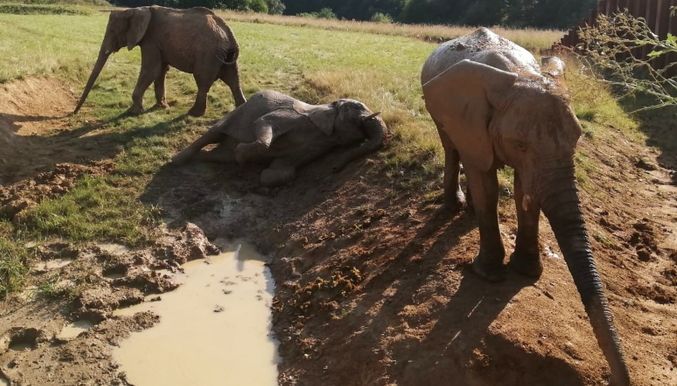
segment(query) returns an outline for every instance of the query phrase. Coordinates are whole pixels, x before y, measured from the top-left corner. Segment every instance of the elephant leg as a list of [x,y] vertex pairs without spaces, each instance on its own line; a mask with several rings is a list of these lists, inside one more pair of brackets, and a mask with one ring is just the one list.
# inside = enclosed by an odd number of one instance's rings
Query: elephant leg
[[206,108],[207,95],[215,78],[216,77],[211,77],[201,73],[196,70],[194,74],[194,78],[196,82],[198,89],[195,101],[193,107],[189,110],[188,114],[192,116],[201,116],[205,114]]
[[161,75],[162,67],[160,53],[154,50],[145,49],[147,50],[142,50],[142,61],[141,70],[134,90],[132,96],[133,105],[127,112],[131,114],[139,114],[143,112],[143,97],[147,88]]
[[231,91],[235,101],[235,105],[239,106],[245,103],[246,99],[242,91],[240,86],[239,73],[237,63],[225,65],[222,67],[221,78],[223,82],[229,87]]
[[184,163],[193,157],[204,147],[210,144],[217,143],[221,142],[224,139],[223,128],[219,127],[215,127],[210,130],[172,158],[172,163],[179,164]]
[[261,173],[261,184],[265,186],[272,186],[284,184],[293,180],[296,176],[296,171],[299,167],[303,166],[324,155],[331,149],[331,145],[316,145],[311,148],[304,148],[292,154],[277,158],[272,162],[270,166]]
[[235,160],[241,165],[250,162],[254,162],[262,160],[268,155],[270,146],[273,139],[273,127],[267,122],[259,121],[254,128],[256,141],[238,144],[235,149]]
[[517,210],[518,226],[516,244],[514,251],[510,258],[509,267],[517,272],[527,276],[537,278],[541,275],[543,268],[539,255],[538,234],[540,209],[535,202],[531,202],[526,209],[523,205],[524,194],[518,174],[516,171],[514,180],[515,202]]
[[291,164],[286,160],[282,158],[278,158],[273,161],[270,166],[262,171],[260,177],[260,181],[261,185],[270,187],[282,185],[291,181],[295,178],[296,172],[296,167]]
[[156,102],[155,108],[161,108],[165,109],[169,107],[166,101],[165,94],[165,83],[166,75],[170,67],[166,64],[163,64],[159,76],[155,79],[154,83],[154,87]]
[[473,196],[473,203],[476,215],[478,219],[480,235],[480,251],[473,263],[473,270],[480,276],[490,281],[499,281],[503,279],[504,270],[503,263],[505,252],[500,234],[497,211],[498,197],[498,183],[495,169],[485,172],[466,168],[466,173]]
[[455,212],[461,209],[466,203],[465,196],[459,185],[460,163],[460,157],[458,152],[451,141],[448,136],[443,130],[442,126],[436,123],[443,146],[445,154],[444,183],[443,181],[444,195],[444,202],[446,207]]

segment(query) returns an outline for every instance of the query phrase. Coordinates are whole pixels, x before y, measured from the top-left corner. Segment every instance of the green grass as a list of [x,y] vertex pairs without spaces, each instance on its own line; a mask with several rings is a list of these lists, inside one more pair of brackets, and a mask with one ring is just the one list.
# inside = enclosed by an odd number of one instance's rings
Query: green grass
[[[0,234],[0,297],[4,296],[8,293],[21,288],[25,279],[25,275],[28,270],[27,266],[29,257],[29,251],[16,240],[3,234]],[[0,227],[7,229],[7,223],[0,223]]]
[[22,225],[26,227],[28,233],[40,237],[57,236],[66,240],[78,242],[97,240],[115,241],[134,246],[147,241],[149,232],[143,224],[153,224],[153,209],[142,205],[135,197],[128,195],[128,190],[111,186],[110,179],[86,177],[79,181],[75,188],[60,198],[45,200],[23,216]]
[[[172,109],[149,112],[137,117],[120,116],[130,105],[130,96],[140,67],[140,54],[137,48],[131,51],[123,50],[111,56],[81,113],[70,118],[69,127],[84,135],[71,144],[76,148],[91,138],[97,138],[97,145],[110,151],[116,166],[112,175],[82,178],[73,190],[61,197],[44,201],[26,213],[16,223],[0,222],[0,291],[6,292],[18,288],[26,271],[26,257],[29,253],[20,240],[57,238],[76,243],[100,240],[121,242],[132,246],[141,245],[150,239],[157,224],[157,210],[139,202],[138,197],[171,155],[197,136],[214,120],[233,109],[233,99],[225,85],[216,82],[210,94],[207,116],[200,118],[183,117],[192,104],[196,89],[191,75],[170,71],[167,83],[167,97]],[[379,156],[388,167],[388,176],[408,175],[406,189],[434,190],[439,187],[430,176],[441,176],[442,152],[437,133],[424,107],[419,82],[419,72],[423,62],[437,45],[408,37],[294,26],[241,22],[230,22],[241,45],[240,65],[242,85],[247,95],[263,89],[277,89],[312,103],[326,102],[345,97],[360,99],[375,111],[381,111],[392,133],[390,144]],[[103,12],[90,15],[0,15],[0,83],[32,76],[52,76],[60,78],[78,94],[85,82],[98,51],[107,20]],[[592,132],[602,131],[608,122],[632,131],[631,123],[606,91],[592,95],[584,80],[573,80],[573,103]],[[509,169],[500,174],[501,185],[508,186],[513,176]],[[145,106],[150,107],[154,100],[152,86],[146,93]]]

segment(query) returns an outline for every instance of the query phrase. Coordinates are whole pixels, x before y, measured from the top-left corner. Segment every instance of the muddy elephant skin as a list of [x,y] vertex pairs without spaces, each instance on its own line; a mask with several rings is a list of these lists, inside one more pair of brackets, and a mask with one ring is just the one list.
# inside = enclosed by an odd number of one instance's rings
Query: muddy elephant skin
[[518,272],[536,278],[542,274],[538,237],[539,214],[542,210],[549,221],[582,300],[599,344],[610,367],[612,384],[617,386],[630,384],[628,371],[618,336],[592,253],[576,187],[573,156],[582,129],[556,76],[565,69],[560,59],[548,59],[555,69],[543,74],[537,61],[528,51],[482,27],[474,33],[444,43],[432,53],[422,69],[421,79],[426,106],[436,124],[445,152],[445,202],[451,209],[459,209],[464,203],[465,197],[458,184],[459,162],[463,162],[472,201],[479,223],[480,233],[479,253],[473,263],[473,271],[491,281],[502,280],[504,271],[503,261],[505,253],[498,226],[497,206],[498,198],[497,168],[507,165],[515,170],[514,186],[518,223],[516,245],[508,266]]
[[198,90],[195,102],[188,114],[199,117],[205,113],[207,93],[216,80],[221,79],[228,85],[232,92],[236,105],[242,105],[246,100],[240,86],[237,62],[239,51],[239,46],[231,30],[222,19],[208,9],[199,7],[181,10],[156,6],[111,11],[108,23],[98,57],[74,113],[80,110],[110,54],[126,46],[130,50],[138,45],[141,49],[142,62],[139,76],[132,95],[133,103],[128,113],[137,114],[143,112],[142,100],[146,90],[153,82],[156,96],[156,107],[166,108],[165,91],[165,78],[170,65],[183,72],[192,73],[197,84]]
[[[261,173],[260,183],[266,187],[283,184],[294,179],[297,168],[318,158],[339,147],[346,147],[339,155],[333,169],[338,170],[353,160],[377,150],[382,146],[387,127],[377,113],[373,113],[361,102],[349,99],[342,99],[329,104],[311,105],[275,91],[262,91],[251,97],[249,101],[235,109],[212,127],[204,135],[174,157],[172,163],[181,164],[194,157],[207,161],[220,162],[236,162],[240,164],[263,163],[269,166]],[[219,143],[215,149],[208,151],[200,150],[206,145]]]

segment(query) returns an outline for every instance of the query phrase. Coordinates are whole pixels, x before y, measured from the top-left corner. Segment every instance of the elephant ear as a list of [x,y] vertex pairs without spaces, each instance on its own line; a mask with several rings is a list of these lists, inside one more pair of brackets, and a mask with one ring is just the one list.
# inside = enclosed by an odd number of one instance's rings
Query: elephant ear
[[151,12],[149,7],[141,7],[139,8],[133,8],[125,11],[128,15],[128,28],[126,34],[127,48],[130,50],[137,45],[141,41],[145,34],[149,25],[151,18]]
[[517,78],[517,74],[500,70],[494,67],[472,61],[466,59],[450,67],[422,86],[426,107],[433,118],[440,124],[458,150],[465,165],[484,171],[490,170],[494,162],[494,155],[493,146],[489,133],[489,126],[493,110],[502,105]]
[[298,113],[305,116],[310,119],[313,124],[321,131],[328,136],[332,134],[334,130],[334,124],[337,117],[338,111],[337,107],[334,103],[325,105],[312,105],[296,100],[293,105],[294,110]]

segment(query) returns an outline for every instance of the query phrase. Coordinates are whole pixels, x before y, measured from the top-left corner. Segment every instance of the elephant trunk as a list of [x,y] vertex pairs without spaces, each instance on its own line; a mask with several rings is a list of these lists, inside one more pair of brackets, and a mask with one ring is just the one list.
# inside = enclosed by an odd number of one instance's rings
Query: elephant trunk
[[579,199],[575,182],[573,160],[568,160],[564,166],[560,165],[551,168],[543,175],[540,196],[543,211],[550,223],[588,315],[596,338],[610,367],[612,384],[616,386],[630,385],[629,375],[618,335],[614,326],[613,319],[592,254],[584,221],[582,215]]
[[111,53],[111,52],[102,45],[102,47],[100,50],[99,55],[90,75],[89,78],[77,105],[73,113],[76,115],[84,103],[95,82],[99,75],[107,60]]
[[384,142],[387,127],[385,123],[377,113],[363,119],[361,125],[366,137],[366,141],[356,147],[350,149],[344,153],[340,161],[334,168],[334,171],[339,171],[345,167],[349,163],[353,160],[371,153],[382,147]]

